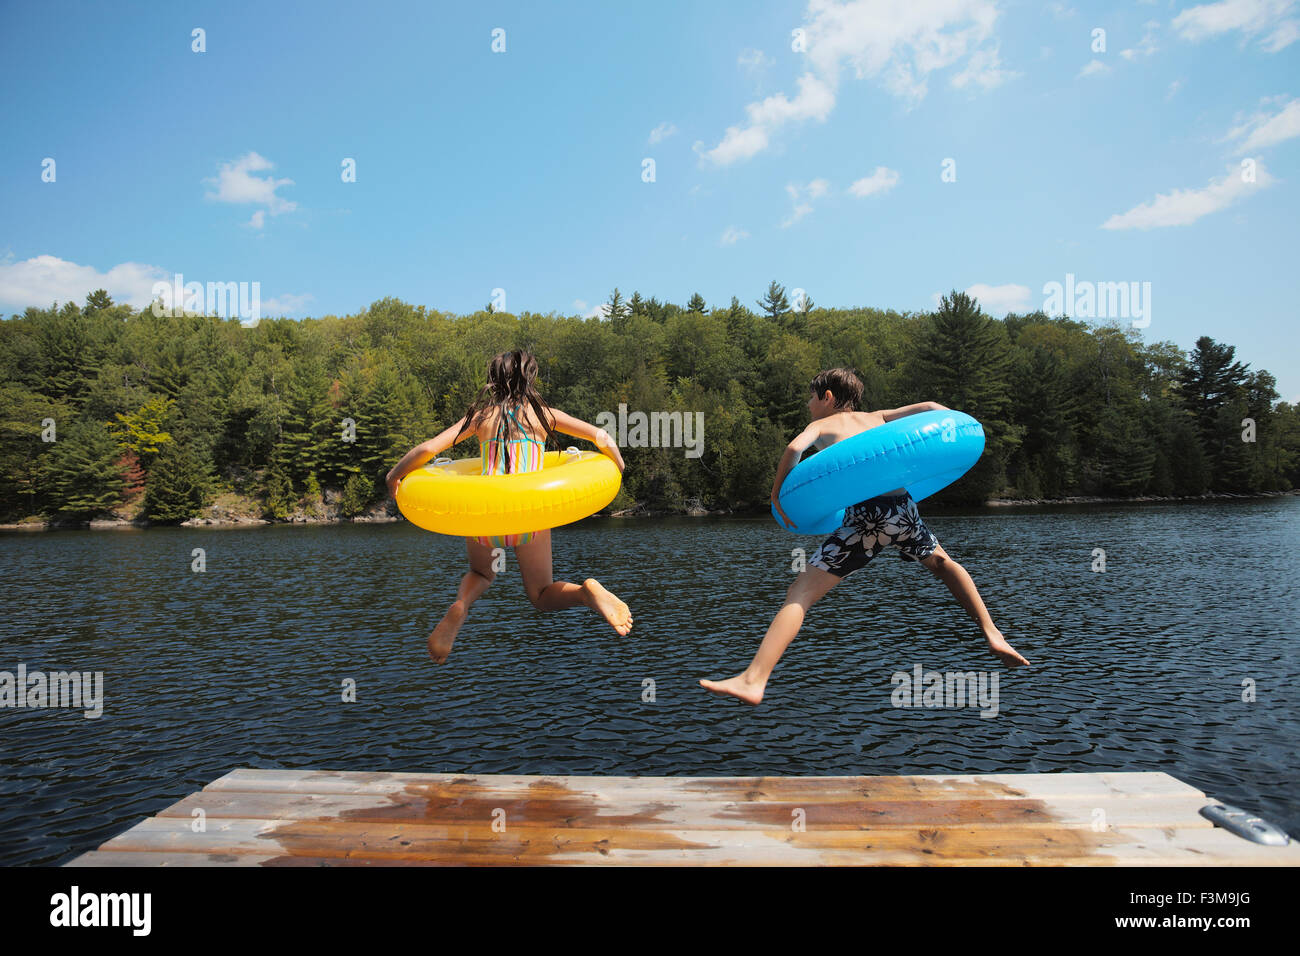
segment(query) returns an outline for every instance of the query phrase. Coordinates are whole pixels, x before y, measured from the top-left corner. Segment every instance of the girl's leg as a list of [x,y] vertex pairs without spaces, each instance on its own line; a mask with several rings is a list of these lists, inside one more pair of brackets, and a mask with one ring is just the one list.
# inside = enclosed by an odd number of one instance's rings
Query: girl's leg
[[470,569],[462,578],[456,598],[442,619],[427,639],[428,654],[435,663],[443,663],[448,655],[469,608],[487,589],[495,577],[495,573],[492,569],[492,548],[471,539],[466,540]]
[[633,619],[627,605],[607,590],[593,578],[588,578],[580,586],[566,581],[554,581],[550,529],[537,532],[529,543],[515,546],[515,553],[526,592],[532,604],[540,610],[549,611],[584,605],[600,613],[619,634],[625,635],[631,631]]
[[968,572],[957,562],[947,555],[941,547],[936,547],[933,553],[920,562],[938,578],[944,582],[950,591],[967,612],[979,625],[990,651],[1010,667],[1025,666],[1030,663],[1012,647],[994,624]]
[[818,567],[809,567],[802,571],[788,589],[786,600],[769,627],[757,653],[748,668],[738,676],[723,681],[699,680],[702,686],[716,693],[734,696],[751,704],[757,704],[762,700],[766,684],[779,659],[797,634],[809,608],[839,582],[841,578]]

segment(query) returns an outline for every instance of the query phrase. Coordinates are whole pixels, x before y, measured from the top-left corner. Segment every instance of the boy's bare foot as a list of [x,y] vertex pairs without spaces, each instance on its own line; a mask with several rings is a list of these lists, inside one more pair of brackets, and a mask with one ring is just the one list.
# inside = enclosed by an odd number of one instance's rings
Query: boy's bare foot
[[595,578],[588,578],[582,583],[589,598],[588,605],[601,614],[610,625],[621,635],[627,635],[632,628],[633,620],[630,610],[626,604],[606,589]]
[[716,694],[735,697],[752,705],[758,705],[763,698],[766,682],[761,684],[751,683],[745,680],[744,673],[735,677],[721,681],[715,681],[704,679],[699,680],[700,685]]
[[1005,664],[1010,667],[1031,666],[1029,661],[1021,655],[1008,643],[999,630],[995,628],[990,632],[984,635],[990,652],[997,656]]
[[457,599],[452,604],[440,622],[427,638],[428,653],[433,662],[440,664],[445,662],[460,628],[466,618],[467,608],[462,600]]

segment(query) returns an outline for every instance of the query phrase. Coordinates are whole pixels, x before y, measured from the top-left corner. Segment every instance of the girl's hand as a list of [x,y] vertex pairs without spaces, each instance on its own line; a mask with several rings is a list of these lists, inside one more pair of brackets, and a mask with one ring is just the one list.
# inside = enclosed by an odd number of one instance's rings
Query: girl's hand
[[386,483],[389,495],[395,500],[397,491],[401,480],[400,478],[394,478],[390,472],[386,479]]
[[600,428],[594,438],[594,442],[600,450],[614,461],[620,472],[624,472],[625,464],[618,447],[606,431]]

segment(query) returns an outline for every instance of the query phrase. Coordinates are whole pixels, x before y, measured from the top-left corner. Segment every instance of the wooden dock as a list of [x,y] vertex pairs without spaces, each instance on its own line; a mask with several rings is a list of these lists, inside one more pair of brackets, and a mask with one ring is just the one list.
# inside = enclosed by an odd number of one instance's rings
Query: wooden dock
[[1263,847],[1214,826],[1197,812],[1215,800],[1167,774],[1157,772],[758,778],[469,775],[237,769],[67,864],[71,866],[235,865],[239,866],[628,864],[633,865],[1300,865],[1300,843]]

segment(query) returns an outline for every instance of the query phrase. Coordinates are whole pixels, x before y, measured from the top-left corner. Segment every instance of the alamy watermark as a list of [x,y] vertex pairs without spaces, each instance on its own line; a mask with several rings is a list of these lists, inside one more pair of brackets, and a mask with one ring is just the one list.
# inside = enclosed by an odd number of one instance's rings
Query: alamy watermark
[[896,707],[954,708],[979,706],[981,718],[997,717],[999,706],[999,674],[984,671],[952,672],[926,671],[919,662],[911,672],[898,671],[891,676],[891,683],[896,686],[891,694],[891,703]]
[[1093,319],[1130,319],[1133,328],[1147,328],[1151,322],[1151,282],[1105,282],[1077,281],[1073,273],[1067,273],[1064,284],[1054,281],[1044,284],[1042,292],[1045,297],[1042,309],[1047,315],[1055,317],[1067,315],[1072,318]]
[[85,709],[84,718],[98,719],[103,713],[103,672],[70,672],[58,671],[47,673],[39,671],[28,672],[26,665],[20,662],[16,672],[0,671],[0,708],[43,708],[52,707]]
[[628,412],[626,403],[619,403],[617,414],[603,410],[594,417],[597,426],[609,432],[619,446],[632,448],[661,447],[685,448],[685,458],[698,458],[703,454],[704,431],[704,415],[703,411],[689,412]]
[[151,293],[154,298],[151,309],[155,317],[178,317],[188,312],[241,319],[241,324],[256,325],[260,320],[260,282],[209,282],[205,285],[196,281],[185,283],[182,274],[176,273],[172,282],[159,281],[152,286]]

